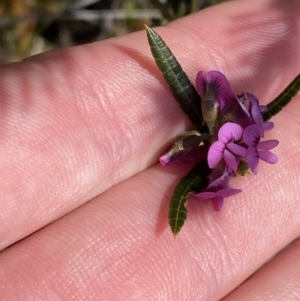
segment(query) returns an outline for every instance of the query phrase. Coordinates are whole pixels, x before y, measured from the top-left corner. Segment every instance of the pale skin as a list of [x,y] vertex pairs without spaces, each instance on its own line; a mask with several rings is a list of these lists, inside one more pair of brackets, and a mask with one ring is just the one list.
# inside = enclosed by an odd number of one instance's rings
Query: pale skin
[[[145,30],[130,35],[88,45],[47,53],[22,62],[0,67],[0,137],[0,203],[0,244],[3,251],[0,255],[0,293],[2,300],[202,300],[299,300],[300,242],[290,243],[300,235],[300,213],[299,198],[300,166],[299,158],[300,96],[296,97],[281,113],[274,118],[275,128],[266,134],[266,139],[278,139],[281,144],[274,150],[280,161],[275,165],[260,163],[257,176],[233,179],[231,185],[244,191],[226,200],[221,212],[213,211],[211,203],[191,199],[188,205],[189,216],[182,230],[174,240],[167,223],[168,201],[175,184],[191,167],[190,163],[164,167],[158,164],[158,159],[171,145],[174,137],[193,127],[176,104],[151,56]],[[264,105],[273,99],[299,73],[300,9],[299,1],[280,1],[244,0],[229,2],[176,21],[155,30],[163,37],[193,82],[198,71],[218,70],[225,73],[237,94],[245,90],[256,95]],[[283,248],[285,248],[275,259],[268,261]]]

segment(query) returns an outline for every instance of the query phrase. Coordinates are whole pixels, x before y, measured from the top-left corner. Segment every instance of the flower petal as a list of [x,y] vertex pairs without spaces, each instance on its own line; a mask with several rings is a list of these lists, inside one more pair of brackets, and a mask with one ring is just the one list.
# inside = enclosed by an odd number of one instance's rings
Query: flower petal
[[274,128],[274,123],[272,122],[264,122],[263,125],[263,129],[266,131],[268,131]]
[[260,110],[262,114],[267,112],[268,111],[268,107],[264,105],[259,105]]
[[211,192],[205,191],[207,192],[201,192],[193,195],[198,199],[201,200],[206,200],[211,199],[215,197],[216,197],[216,193],[215,192]]
[[228,166],[232,171],[236,171],[238,167],[238,165],[240,161],[240,159],[227,150],[225,149],[223,154],[223,158],[226,163]]
[[222,115],[223,119],[229,121],[233,121],[245,127],[251,124],[251,119],[243,109],[239,102],[237,97],[234,92],[233,92],[227,79],[221,72],[217,71],[211,71],[207,73],[201,71],[197,74],[196,81],[196,85],[198,92],[202,98],[212,100],[216,102],[215,107],[219,107],[220,115]]
[[237,141],[241,139],[243,134],[243,129],[239,124],[230,122],[226,122],[219,130],[218,135],[219,141],[220,141],[226,144],[226,143],[234,141]]
[[247,150],[247,156],[246,154],[247,162],[252,172],[256,175],[257,173],[257,169],[259,161],[259,155],[257,150],[256,147],[249,147]]
[[242,190],[238,189],[229,188],[225,189],[222,189],[218,191],[217,191],[216,195],[223,198],[233,196],[237,194],[238,193],[242,192]]
[[216,211],[220,211],[222,207],[224,202],[224,198],[220,197],[216,197],[212,199],[213,206]]
[[219,141],[217,141],[213,143],[209,149],[207,157],[209,167],[212,169],[215,168],[222,158],[223,157],[223,153],[225,148],[225,144]]
[[276,147],[279,143],[279,141],[277,140],[265,140],[267,141],[262,141],[257,144],[257,149],[262,150],[270,150]]
[[246,95],[249,100],[249,101],[251,105],[250,107],[251,115],[253,119],[256,124],[261,125],[263,122],[263,118],[261,110],[259,104],[259,102],[256,97],[252,94],[247,92]]
[[256,146],[261,138],[262,134],[261,128],[257,125],[255,124],[253,124],[249,126],[244,130],[243,137],[244,142],[249,146]]
[[201,97],[203,97],[206,92],[207,94],[208,82],[207,73],[203,71],[199,71],[196,77],[196,85],[198,92]]
[[[236,97],[232,90],[228,81],[222,73],[218,71],[211,71],[207,73],[201,70],[196,77],[196,85],[199,95],[204,98],[208,95],[213,96],[213,99],[218,101],[220,106],[224,106],[224,98],[231,98],[235,99]],[[220,101],[223,100],[223,104],[222,101]]]
[[233,92],[227,79],[224,74],[218,71],[210,71],[207,75],[208,82],[211,90],[212,89],[213,89],[218,100],[220,105],[220,110],[222,110],[226,106],[230,105],[231,106],[236,106],[238,103],[237,97],[234,92]]
[[246,148],[242,146],[232,142],[230,144],[229,142],[226,146],[227,149],[234,154],[239,156],[244,157],[246,156]]
[[160,163],[165,166],[172,164],[174,162],[173,158],[168,154],[170,153],[168,153],[164,155],[159,158]]
[[269,151],[260,151],[258,152],[259,156],[259,160],[260,159],[270,164],[274,164],[278,162],[278,160],[277,156]]
[[215,168],[209,176],[209,184],[207,188],[209,190],[214,188],[217,189],[223,189],[228,187],[229,178],[228,174],[227,169],[225,171],[220,169],[221,168]]

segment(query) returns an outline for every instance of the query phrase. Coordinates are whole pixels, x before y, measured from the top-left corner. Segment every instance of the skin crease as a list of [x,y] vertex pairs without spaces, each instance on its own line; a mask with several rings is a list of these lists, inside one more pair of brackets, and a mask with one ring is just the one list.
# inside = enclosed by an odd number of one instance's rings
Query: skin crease
[[[277,258],[247,280],[247,278],[300,234],[299,182],[300,169],[299,96],[273,119],[276,127],[265,135],[266,139],[278,139],[281,144],[274,150],[280,161],[275,165],[260,163],[257,176],[232,179],[231,185],[244,191],[226,200],[221,212],[214,212],[210,202],[200,202],[191,198],[188,204],[189,216],[182,230],[174,240],[167,223],[168,201],[176,182],[192,167],[188,164],[178,164],[168,167],[157,165],[158,158],[170,147],[174,137],[191,126],[175,102],[153,60],[146,39],[146,32],[142,31],[122,37],[82,46],[47,53],[16,64],[0,67],[0,124],[0,166],[1,182],[0,241],[2,252],[0,256],[0,296],[4,300],[219,300],[227,296],[225,300],[266,300],[266,296],[272,296],[272,300],[296,300],[293,290],[298,282],[299,268],[296,254],[300,251],[299,242],[285,249]],[[198,71],[218,70],[225,73],[237,94],[244,90],[254,93],[264,105],[277,96],[299,72],[300,10],[299,1],[253,0],[229,2],[178,20],[156,30],[167,43],[190,78],[194,80]],[[277,281],[280,272],[282,281]]]
[[241,300],[250,301],[279,300],[300,300],[300,290],[299,292],[300,282],[299,277],[295,277],[300,274],[299,250],[300,246],[300,242],[298,239],[297,242],[292,245],[264,267],[227,297],[222,301],[237,301]]

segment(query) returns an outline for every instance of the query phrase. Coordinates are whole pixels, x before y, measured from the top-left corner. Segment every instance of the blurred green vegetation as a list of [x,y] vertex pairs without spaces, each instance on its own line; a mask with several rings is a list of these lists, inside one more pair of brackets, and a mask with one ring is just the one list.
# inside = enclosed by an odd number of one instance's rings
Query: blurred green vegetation
[[5,0],[1,0],[0,7],[0,64],[21,60],[29,56],[55,48],[83,44],[143,29],[145,24],[152,26],[157,26],[207,7],[227,0],[113,0]]

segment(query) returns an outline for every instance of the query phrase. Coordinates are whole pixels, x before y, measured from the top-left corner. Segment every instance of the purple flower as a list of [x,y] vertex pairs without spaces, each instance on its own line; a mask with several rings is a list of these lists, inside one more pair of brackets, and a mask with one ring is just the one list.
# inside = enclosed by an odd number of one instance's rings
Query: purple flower
[[259,159],[272,164],[277,163],[277,156],[269,151],[277,146],[279,142],[275,140],[260,141],[263,136],[265,131],[271,130],[275,125],[271,122],[264,122],[263,117],[263,113],[267,112],[267,107],[260,105],[258,99],[252,94],[247,92],[237,95],[233,92],[228,81],[224,75],[217,71],[211,71],[207,73],[201,71],[197,74],[196,83],[197,89],[202,99],[201,104],[203,119],[206,123],[210,133],[188,132],[176,141],[172,149],[165,155],[160,158],[160,162],[164,165],[167,165],[189,155],[190,151],[202,145],[205,139],[210,146],[207,155],[208,167],[213,170],[208,177],[209,183],[205,190],[195,194],[196,198],[203,200],[211,199],[215,210],[220,211],[225,197],[232,196],[242,191],[238,189],[234,189],[229,186],[229,176],[236,176],[236,172],[243,175],[250,169],[256,175]]
[[217,71],[211,71],[207,73],[201,71],[197,74],[196,81],[196,86],[199,94],[202,98],[202,102],[201,102],[203,118],[205,122],[211,122],[212,115],[215,118],[214,123],[217,119],[221,124],[217,125],[220,127],[223,124],[229,121],[237,123],[244,128],[249,125],[253,123],[250,116],[243,108],[240,103],[236,94],[232,90],[228,81],[225,76],[221,73]]
[[235,123],[227,122],[220,129],[218,133],[218,141],[214,142],[211,146],[208,152],[208,164],[211,169],[215,168],[222,159],[224,160],[227,165],[232,171],[236,171],[241,157],[246,157],[246,149],[242,146],[233,142],[241,140],[243,133],[243,129],[240,125]]
[[248,146],[246,154],[246,158],[250,168],[253,173],[257,175],[257,170],[259,159],[271,164],[274,164],[278,162],[277,156],[269,151],[275,147],[279,144],[279,140],[268,140],[260,142],[263,132],[261,128],[258,124],[253,124],[245,129],[243,135],[243,139],[246,145]]
[[249,100],[249,112],[255,124],[262,125],[263,123],[263,119],[262,112],[257,99],[253,94],[246,92],[247,99]]
[[254,123],[260,126],[262,130],[262,138],[265,130],[271,130],[274,126],[275,125],[271,122],[264,122],[263,119],[263,113],[267,111],[268,110],[266,106],[263,106],[259,105],[259,101],[257,99],[253,94],[246,92],[243,94],[245,95],[244,99],[249,101],[249,106],[248,110],[252,119]]
[[229,178],[230,172],[227,168],[224,173],[220,175],[220,171],[223,169],[219,167],[219,168],[215,169],[210,176],[210,183],[205,191],[198,193],[194,194],[195,197],[200,200],[206,200],[210,199],[213,203],[214,208],[217,212],[218,211],[222,208],[225,196],[226,197],[230,197],[242,191],[239,189],[234,189],[229,186]]
[[[223,159],[226,164],[233,172],[237,171],[241,158],[245,158],[251,170],[255,174],[257,174],[257,170],[259,159],[272,164],[277,163],[277,156],[269,151],[278,145],[278,140],[274,140],[260,141],[263,133],[263,128],[257,124],[253,124],[249,126],[244,130],[238,124],[232,123],[225,123],[220,129],[218,133],[218,140],[212,144],[208,152],[208,164],[211,169],[216,168],[220,161]],[[234,143],[239,142],[240,144]],[[241,145],[246,145],[245,147]]]
[[[278,145],[278,140],[273,140],[260,142],[260,139],[264,136],[264,132],[273,128],[274,124],[271,122],[263,122],[263,113],[268,109],[264,106],[260,106],[258,100],[253,94],[246,92],[238,96],[233,92],[225,76],[221,72],[213,71],[207,73],[200,71],[197,76],[196,81],[198,91],[204,104],[203,114],[209,115],[207,111],[212,110],[216,116],[215,110],[218,110],[218,116],[214,118],[214,124],[209,126],[211,134],[214,135],[215,131],[218,131],[218,140],[212,143],[208,153],[208,164],[210,168],[215,168],[222,159],[232,171],[237,171],[241,158],[245,158],[250,168],[255,175],[257,172],[258,160],[261,159],[269,163],[277,163],[277,156],[268,151]],[[214,105],[206,105],[212,102]],[[220,120],[219,124],[215,123]]]

